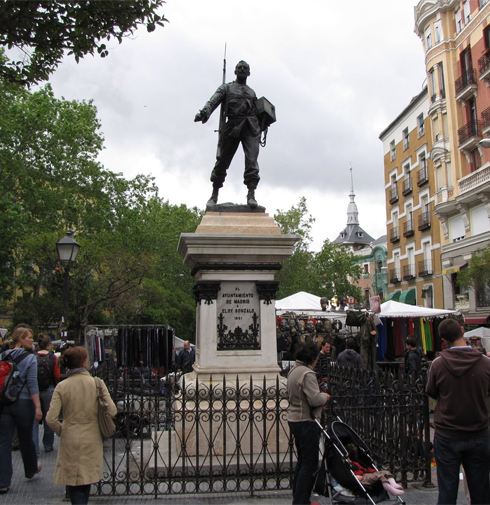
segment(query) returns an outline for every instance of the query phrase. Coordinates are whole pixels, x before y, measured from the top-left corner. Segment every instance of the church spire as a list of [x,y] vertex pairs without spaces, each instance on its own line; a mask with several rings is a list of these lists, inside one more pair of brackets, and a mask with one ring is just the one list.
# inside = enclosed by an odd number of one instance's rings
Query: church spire
[[347,226],[352,225],[359,225],[358,211],[357,206],[355,202],[355,197],[353,181],[353,170],[351,164],[350,168],[351,176],[351,187],[349,196],[350,200],[348,206],[347,215],[348,217],[347,222]]

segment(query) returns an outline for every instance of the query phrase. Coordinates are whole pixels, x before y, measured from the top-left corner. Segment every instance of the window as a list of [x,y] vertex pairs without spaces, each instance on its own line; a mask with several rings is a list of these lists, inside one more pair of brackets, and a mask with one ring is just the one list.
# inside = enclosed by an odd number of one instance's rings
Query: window
[[393,161],[396,157],[396,147],[395,140],[392,140],[390,143],[390,149],[391,161]]
[[470,4],[469,0],[465,0],[463,3],[463,8],[465,24],[468,24],[470,20]]
[[428,75],[429,83],[429,91],[431,94],[431,102],[435,102],[437,94],[437,92],[435,80],[435,75],[434,68],[431,68]]
[[484,28],[483,33],[483,37],[485,45],[485,48],[487,52],[490,50],[490,26],[488,26]]
[[486,2],[486,0],[479,0],[479,7],[480,9],[483,8]]
[[438,65],[439,71],[439,85],[441,97],[444,99],[445,97],[445,92],[444,75],[443,64],[441,61]]
[[418,116],[417,120],[418,134],[418,138],[422,137],[423,136],[425,132],[424,121],[424,117],[423,113]]
[[403,131],[403,149],[406,150],[409,148],[409,133],[408,128],[405,128]]
[[439,44],[442,40],[442,31],[441,22],[439,21],[434,24],[435,42],[437,44]]
[[407,248],[408,270],[408,275],[413,276],[415,275],[414,258],[414,249],[414,247]]
[[430,24],[426,29],[424,34],[426,43],[426,49],[429,50],[432,46],[432,42],[431,29]]
[[363,266],[363,273],[365,274],[369,274],[369,264],[365,263]]
[[458,9],[455,13],[455,18],[456,32],[459,33],[461,32],[462,28],[462,16],[461,9]]

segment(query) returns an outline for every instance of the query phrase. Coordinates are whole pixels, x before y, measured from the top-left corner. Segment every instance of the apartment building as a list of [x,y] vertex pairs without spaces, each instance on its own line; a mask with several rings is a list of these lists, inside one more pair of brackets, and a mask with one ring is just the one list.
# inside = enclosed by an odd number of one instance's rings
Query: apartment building
[[432,127],[429,115],[430,101],[427,86],[423,89],[379,136],[383,144],[386,203],[387,241],[388,299],[416,305],[439,308],[443,307],[443,288],[441,271],[439,222],[433,223],[432,213],[436,195],[432,161],[430,155],[432,144]]
[[432,176],[435,181],[435,198],[433,209],[441,231],[441,256],[443,288],[443,306],[447,309],[460,309],[466,316],[467,323],[485,324],[490,311],[490,291],[488,286],[479,286],[464,292],[457,284],[457,273],[467,265],[473,254],[490,243],[490,149],[481,148],[480,141],[490,134],[490,0],[420,0],[415,8],[415,32],[421,39],[425,52],[429,103],[428,112],[430,131],[426,138],[429,163],[429,180]]

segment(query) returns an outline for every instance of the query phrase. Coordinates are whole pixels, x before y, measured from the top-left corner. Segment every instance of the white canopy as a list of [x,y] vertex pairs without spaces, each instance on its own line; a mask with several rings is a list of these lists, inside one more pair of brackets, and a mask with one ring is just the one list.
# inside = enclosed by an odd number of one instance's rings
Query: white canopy
[[346,316],[345,312],[327,311],[322,311],[320,301],[321,298],[315,295],[302,291],[294,294],[280,300],[276,300],[275,305],[276,313],[279,315],[290,311],[299,315],[302,313],[306,314],[312,317],[321,318],[338,319],[343,320]]
[[294,294],[280,300],[276,300],[275,305],[276,310],[287,311],[289,310],[297,312],[306,311],[321,311],[320,297],[303,291]]
[[490,329],[485,327],[480,327],[475,329],[464,333],[464,337],[490,337]]
[[458,311],[438,309],[433,309],[419,306],[415,306],[391,300],[381,304],[381,312],[377,315],[380,317],[433,317],[457,313]]

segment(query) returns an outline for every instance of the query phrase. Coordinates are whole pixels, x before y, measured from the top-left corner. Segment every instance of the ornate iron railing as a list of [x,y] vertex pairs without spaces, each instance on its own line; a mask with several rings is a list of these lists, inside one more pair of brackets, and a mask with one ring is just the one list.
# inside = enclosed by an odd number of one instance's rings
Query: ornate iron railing
[[[221,493],[240,492],[252,495],[265,491],[290,489],[296,456],[287,421],[288,399],[283,379],[277,379],[272,385],[264,380],[234,381],[226,382],[224,377],[207,382],[189,381],[181,383],[180,388],[173,374],[161,377],[152,372],[133,369],[105,371],[100,368],[96,371],[103,377],[118,407],[116,436],[104,444],[104,478],[96,485],[96,495],[129,496],[144,495],[157,497],[170,494]],[[430,467],[427,399],[424,393],[425,374],[407,378],[391,373],[348,370],[332,366],[329,371],[329,387],[336,404],[336,413],[359,434],[373,450],[375,459],[380,465],[399,475],[403,481],[430,480]],[[332,419],[332,413],[326,410],[328,419]]]

